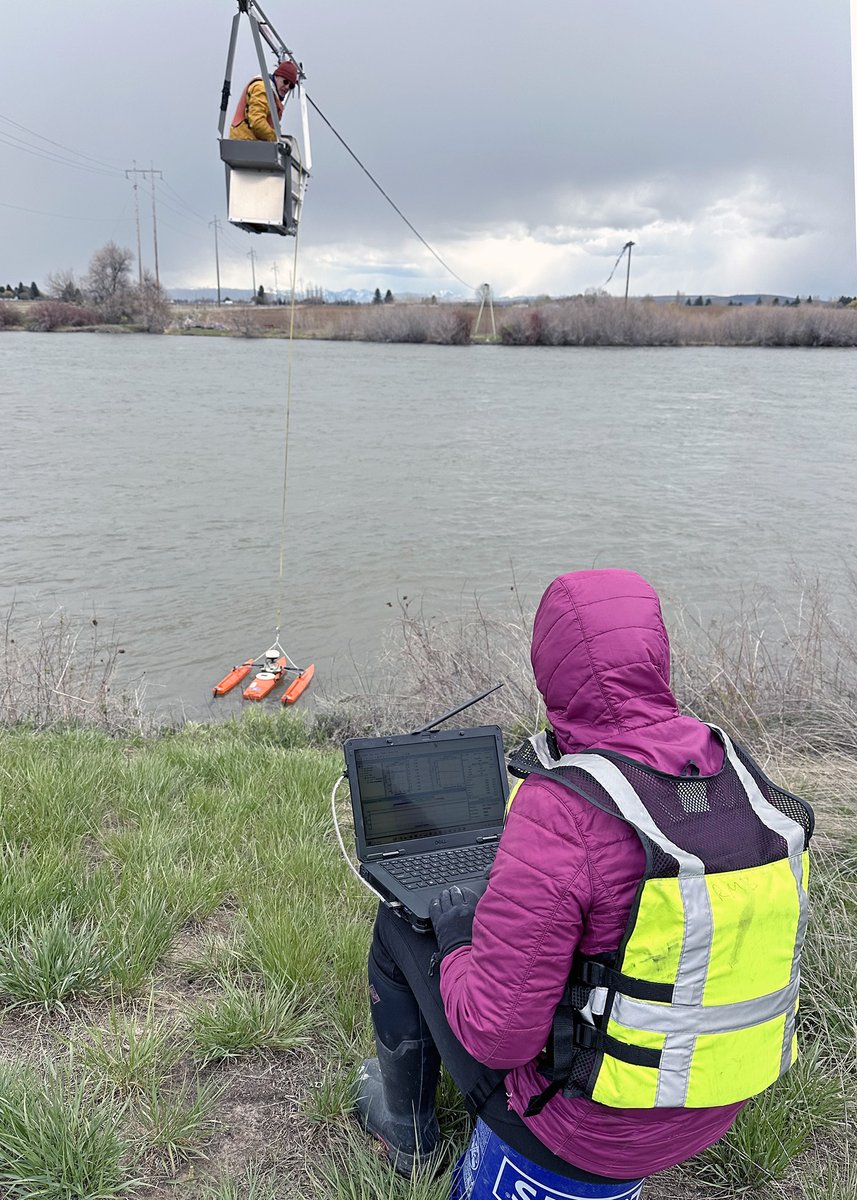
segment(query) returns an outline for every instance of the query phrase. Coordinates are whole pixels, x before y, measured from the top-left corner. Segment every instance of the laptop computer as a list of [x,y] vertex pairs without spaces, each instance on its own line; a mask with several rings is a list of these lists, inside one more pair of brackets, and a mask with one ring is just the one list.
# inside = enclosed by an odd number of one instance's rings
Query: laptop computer
[[487,876],[503,826],[508,788],[501,731],[497,725],[382,737],[348,739],[343,746],[353,811],[356,849],[361,873],[385,896],[398,902],[416,928],[429,929],[429,904],[442,890],[454,884],[465,885],[481,895],[487,884]]

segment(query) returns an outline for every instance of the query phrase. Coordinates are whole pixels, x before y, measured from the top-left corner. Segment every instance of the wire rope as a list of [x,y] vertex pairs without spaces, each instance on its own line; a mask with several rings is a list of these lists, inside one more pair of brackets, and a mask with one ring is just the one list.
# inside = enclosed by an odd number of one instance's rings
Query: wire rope
[[472,291],[478,290],[475,285],[469,283],[460,277],[445,261],[416,228],[396,204],[331,123],[311,97],[307,94],[307,101],[368,178],[412,232],[418,239],[449,274],[465,287]]

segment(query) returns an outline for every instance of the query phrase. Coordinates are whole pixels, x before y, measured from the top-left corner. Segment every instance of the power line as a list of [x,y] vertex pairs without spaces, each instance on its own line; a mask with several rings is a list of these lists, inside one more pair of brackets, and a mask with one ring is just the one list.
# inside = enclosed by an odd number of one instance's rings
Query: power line
[[76,151],[38,133],[0,113],[0,119],[9,124],[47,143],[60,149],[65,153],[87,160],[114,173],[121,173],[119,168],[95,158],[82,152]]
[[90,166],[60,156],[54,152],[40,147],[34,147],[29,145],[15,135],[4,130],[0,132],[0,143],[12,148],[50,162],[54,164],[72,168],[101,176],[113,176],[113,172]]
[[0,207],[35,215],[46,216],[52,218],[105,223],[111,221],[115,223],[121,220],[129,220],[133,218],[123,218],[120,212],[120,217],[110,216],[97,217],[89,216],[78,216],[67,213],[58,213],[32,209],[21,206],[0,202]]

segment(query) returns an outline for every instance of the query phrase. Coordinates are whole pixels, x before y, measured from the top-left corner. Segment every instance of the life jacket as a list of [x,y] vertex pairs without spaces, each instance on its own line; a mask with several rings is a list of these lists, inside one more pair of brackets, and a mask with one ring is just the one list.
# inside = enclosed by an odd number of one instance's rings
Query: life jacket
[[531,1100],[525,1115],[536,1115],[553,1095],[585,1096],[613,1108],[710,1107],[727,1105],[757,1095],[786,1072],[798,1056],[795,1032],[802,946],[808,918],[808,845],[815,825],[811,806],[772,783],[748,754],[715,725],[710,727],[725,748],[724,764],[717,774],[671,776],[616,753],[602,751],[560,755],[552,733],[542,733],[526,741],[508,763],[513,775],[544,775],[635,828],[646,852],[646,866],[620,946],[614,954],[575,957],[563,997],[556,1011],[542,1072],[552,1082]]
[[[254,77],[245,86],[239,98],[231,124],[234,129],[244,123],[250,124],[247,120],[247,111],[249,88],[255,83],[264,83],[262,77]],[[274,99],[277,109],[279,119],[282,115],[284,105],[274,89]],[[273,128],[269,106],[267,118],[269,125]]]

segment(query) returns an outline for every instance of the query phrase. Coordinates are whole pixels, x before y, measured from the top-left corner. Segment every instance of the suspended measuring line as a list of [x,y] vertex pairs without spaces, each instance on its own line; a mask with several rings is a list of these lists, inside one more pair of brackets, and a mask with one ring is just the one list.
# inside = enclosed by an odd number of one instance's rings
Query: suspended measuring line
[[294,238],[294,254],[291,287],[288,358],[287,371],[287,390],[284,439],[283,482],[279,556],[279,572],[276,617],[276,634],[278,642],[281,626],[286,532],[289,437],[293,366],[294,330],[295,325],[298,248],[300,229],[298,225]]
[[394,210],[418,239],[449,274],[465,287],[472,291],[477,291],[476,287],[461,278],[444,260],[420,233],[391,198],[333,126],[309,95],[306,96],[308,102],[365,174]]

